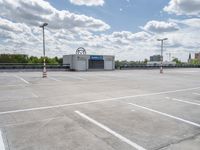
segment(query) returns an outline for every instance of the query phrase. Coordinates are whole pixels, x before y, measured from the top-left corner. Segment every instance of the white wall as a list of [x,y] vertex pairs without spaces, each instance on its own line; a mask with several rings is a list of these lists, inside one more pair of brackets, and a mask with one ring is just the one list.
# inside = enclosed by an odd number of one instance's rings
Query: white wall
[[82,71],[86,71],[87,69],[87,62],[84,60],[80,60],[82,61],[77,61],[77,65],[76,63],[77,66],[75,70]]
[[[63,65],[68,64],[70,64],[70,69],[76,70],[79,71],[87,71],[88,69],[88,60],[90,59],[90,55],[66,55],[64,56],[63,57]],[[115,68],[115,63],[114,61],[115,57],[113,56],[103,56],[104,60],[104,69],[107,70],[114,70]]]
[[104,69],[107,70],[112,70],[113,68],[113,61],[104,61]]

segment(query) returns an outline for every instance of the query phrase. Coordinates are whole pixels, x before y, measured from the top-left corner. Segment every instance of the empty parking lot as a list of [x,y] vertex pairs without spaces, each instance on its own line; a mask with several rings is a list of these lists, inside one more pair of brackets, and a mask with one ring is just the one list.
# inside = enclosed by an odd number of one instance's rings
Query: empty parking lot
[[158,70],[129,70],[105,72],[49,72],[46,79],[41,78],[41,72],[4,72],[0,73],[0,150],[93,150],[173,150],[199,150],[200,146],[200,69],[168,69],[161,75]]

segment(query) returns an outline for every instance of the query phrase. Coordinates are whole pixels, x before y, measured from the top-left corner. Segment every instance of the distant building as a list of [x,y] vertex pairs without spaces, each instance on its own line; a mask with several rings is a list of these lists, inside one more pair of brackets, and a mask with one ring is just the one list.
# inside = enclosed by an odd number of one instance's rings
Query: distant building
[[79,71],[96,70],[114,70],[115,68],[115,57],[110,55],[86,55],[86,52],[84,48],[79,48],[78,50],[77,48],[76,54],[68,55],[63,56],[63,65],[70,65],[70,69],[72,70]]
[[157,62],[162,60],[162,56],[160,55],[152,55],[154,56],[150,56],[150,62]]
[[72,70],[79,71],[96,70],[114,70],[115,68],[115,57],[110,55],[87,55],[74,54],[70,55],[64,55],[63,58],[63,65],[70,65],[70,69]]
[[191,63],[192,60],[191,53],[189,54],[188,63]]
[[200,60],[200,51],[199,53],[195,53],[195,59]]

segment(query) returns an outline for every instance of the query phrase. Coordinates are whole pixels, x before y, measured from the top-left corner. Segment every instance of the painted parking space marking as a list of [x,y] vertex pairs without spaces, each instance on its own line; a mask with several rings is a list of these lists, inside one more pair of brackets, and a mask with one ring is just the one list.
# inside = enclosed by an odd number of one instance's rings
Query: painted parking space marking
[[15,110],[7,111],[0,112],[0,115],[10,114],[15,113],[24,112],[40,110],[50,109],[57,108],[61,108],[63,107],[74,106],[88,104],[98,103],[105,102],[113,101],[117,101],[130,98],[134,98],[150,96],[166,94],[179,92],[188,91],[199,89],[200,89],[200,87],[196,87],[194,88],[181,89],[172,91],[166,91],[162,92],[154,93],[143,94],[135,95],[120,97],[110,98],[97,100],[91,101],[80,102],[74,103],[70,103],[58,105],[47,106],[41,107],[37,107],[25,109],[19,109]]
[[53,77],[48,77],[49,79],[59,82],[60,82],[62,81]]
[[0,150],[5,150],[5,146],[3,140],[2,133],[0,129]]
[[191,94],[196,95],[200,96],[200,93],[193,93]]
[[84,114],[79,111],[75,111],[75,113],[79,114],[78,115],[92,123],[108,132],[109,133],[116,137],[122,141],[135,148],[138,150],[146,150],[146,149],[139,145],[133,142],[125,137],[114,131],[108,127],[102,124],[95,120]]
[[165,113],[152,109],[142,106],[132,103],[127,103],[130,105],[143,109],[156,113],[170,118],[183,122],[189,124],[200,128],[200,124],[190,121],[184,119],[171,115],[170,115],[166,113]]
[[184,103],[193,105],[200,106],[200,103],[197,103],[188,101],[175,98],[166,97],[166,99],[173,100],[171,101],[176,101]]
[[77,76],[77,74],[72,75],[74,74],[66,74],[63,76],[61,77],[67,77],[68,79],[72,78],[70,79],[82,80],[86,81],[88,79],[82,78],[84,77]]
[[29,84],[31,83],[21,77],[17,75],[13,76],[19,79],[25,83],[28,84]]
[[34,93],[31,93],[31,95],[35,98],[39,98],[39,96]]
[[79,76],[69,76],[67,77],[72,77],[70,78],[81,80],[85,81],[88,80]]
[[184,71],[170,71],[168,72],[179,73],[199,73],[199,71],[196,71],[186,70]]

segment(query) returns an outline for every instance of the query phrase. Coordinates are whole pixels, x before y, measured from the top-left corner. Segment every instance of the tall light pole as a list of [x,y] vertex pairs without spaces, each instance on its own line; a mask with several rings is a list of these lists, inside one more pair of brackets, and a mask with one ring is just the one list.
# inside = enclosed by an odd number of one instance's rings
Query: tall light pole
[[163,72],[163,45],[165,40],[168,40],[168,38],[165,38],[161,39],[156,39],[161,42],[161,58],[160,71],[161,75]]
[[48,23],[43,23],[40,27],[42,28],[43,32],[43,78],[46,78],[47,76],[46,63],[46,61],[45,56],[46,58],[45,53],[45,34],[44,29],[46,25],[47,27]]

